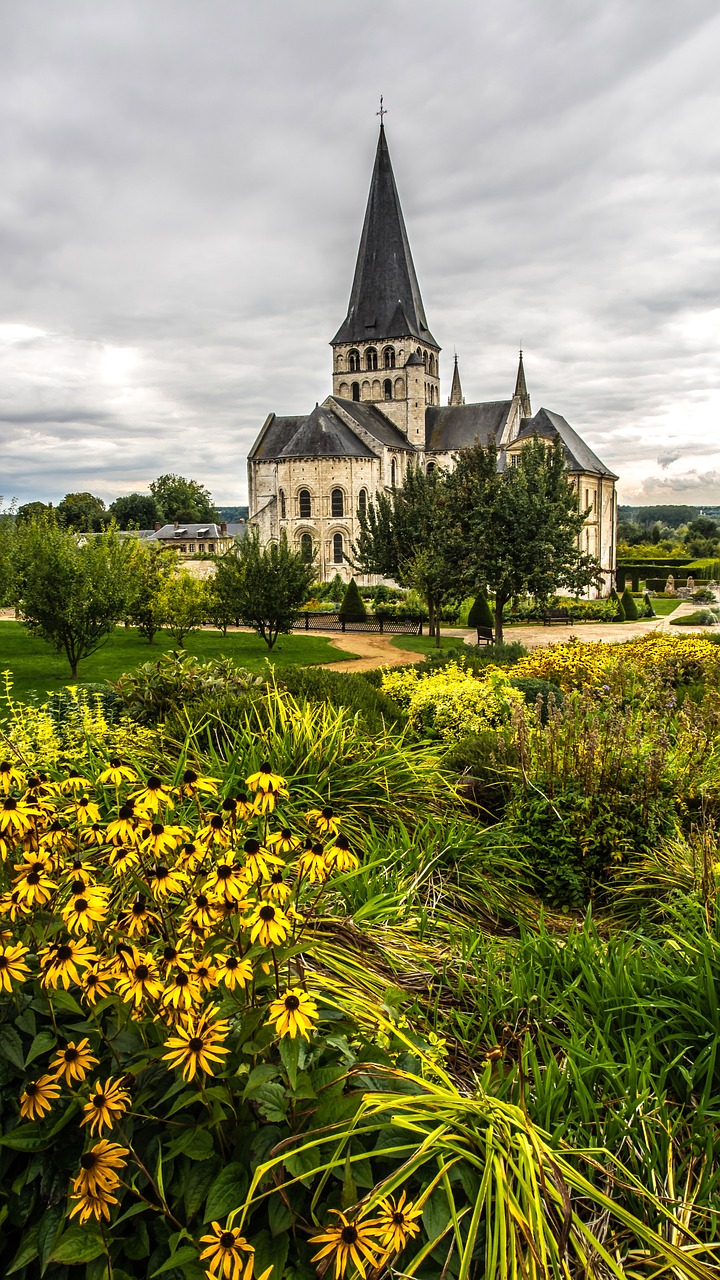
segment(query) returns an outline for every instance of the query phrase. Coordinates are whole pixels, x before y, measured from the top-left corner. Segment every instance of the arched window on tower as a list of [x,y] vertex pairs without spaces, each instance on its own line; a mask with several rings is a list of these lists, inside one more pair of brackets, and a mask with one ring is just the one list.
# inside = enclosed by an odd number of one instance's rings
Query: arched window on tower
[[392,458],[391,463],[391,487],[395,488],[397,477],[397,467],[395,458]]
[[359,491],[358,498],[358,514],[364,516],[367,514],[367,491],[363,488]]
[[306,533],[301,536],[300,545],[302,559],[306,562],[311,562],[313,558],[313,546],[311,534]]
[[354,349],[349,352],[348,361],[348,367],[350,372],[360,372],[360,352]]
[[311,496],[309,490],[305,489],[301,489],[298,496],[299,502],[299,514],[300,518],[307,519],[311,517]]
[[427,351],[423,351],[422,356],[426,372],[428,368],[428,355]]
[[336,533],[333,537],[333,563],[338,564],[342,564],[344,559],[343,544],[343,537],[341,533]]
[[393,391],[392,380],[389,378],[384,380],[383,389],[384,395],[384,399],[388,401],[393,399]]
[[385,347],[383,354],[384,369],[395,369],[395,350],[391,347]]
[[427,464],[426,471],[429,476],[434,472],[436,468],[436,464],[432,461]]
[[351,388],[353,401],[360,401],[360,384],[357,382],[353,382]]
[[344,495],[342,489],[338,488],[334,488],[331,492],[331,517],[342,518],[344,515]]
[[366,351],[366,370],[373,371],[378,369],[378,354],[376,349],[371,348]]
[[280,506],[280,518],[285,521],[286,518],[286,499],[284,490],[281,489],[279,492]]

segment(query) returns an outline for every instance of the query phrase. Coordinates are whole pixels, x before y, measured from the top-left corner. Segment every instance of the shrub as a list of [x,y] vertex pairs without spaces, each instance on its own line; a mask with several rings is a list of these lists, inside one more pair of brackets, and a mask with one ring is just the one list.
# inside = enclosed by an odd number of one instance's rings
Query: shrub
[[519,640],[490,645],[469,645],[461,644],[442,650],[431,650],[421,663],[416,664],[414,670],[421,674],[435,671],[451,663],[459,663],[469,672],[480,672],[488,666],[510,666],[526,656],[529,651]]
[[531,706],[536,706],[540,698],[540,713],[542,722],[546,723],[548,710],[551,705],[560,706],[565,698],[559,686],[549,681],[537,678],[527,677],[510,677],[509,684],[521,692],[526,703]]
[[326,702],[333,706],[344,707],[359,714],[369,732],[381,731],[388,725],[401,725],[405,723],[406,717],[397,703],[378,688],[382,677],[378,671],[377,686],[362,673],[345,673],[325,670],[319,667],[296,667],[284,671],[280,680],[281,687],[300,699],[305,699],[311,702]]
[[182,657],[175,654],[163,654],[158,660],[142,664],[133,671],[122,675],[113,687],[123,702],[127,713],[140,723],[151,724],[161,721],[170,713],[207,698],[230,694],[240,694],[263,685],[262,678],[236,666],[229,658],[214,659],[204,662],[193,656]]
[[494,629],[495,623],[494,614],[484,593],[479,593],[476,597],[468,615],[468,626],[472,628],[482,627]]
[[621,597],[621,605],[625,616],[625,620],[630,621],[638,621],[638,612],[636,604],[631,592],[626,586]]
[[618,600],[613,620],[618,623],[626,621],[626,613],[622,601]]
[[697,610],[690,614],[682,616],[673,620],[672,626],[688,626],[692,627],[716,625],[720,620],[720,610],[708,608]]
[[463,797],[481,817],[494,821],[500,821],[512,793],[512,786],[508,763],[515,760],[509,736],[503,731],[487,729],[464,737],[451,746],[444,758],[444,767],[456,775],[460,792]]
[[643,616],[646,618],[652,618],[657,616],[654,609],[648,592],[646,591],[643,597],[643,601],[644,611]]
[[716,604],[716,596],[714,592],[705,587],[701,587],[693,592],[692,597],[693,601],[700,604]]
[[347,622],[363,622],[367,616],[365,605],[360,595],[354,577],[348,584],[344,594],[340,611],[340,618]]
[[523,696],[509,684],[505,672],[496,667],[488,667],[480,679],[458,663],[449,663],[434,674],[422,675],[415,667],[388,671],[383,678],[383,691],[395,700],[407,713],[410,723],[417,733],[426,733],[447,742],[457,741],[465,735],[505,723],[509,718],[512,708]]

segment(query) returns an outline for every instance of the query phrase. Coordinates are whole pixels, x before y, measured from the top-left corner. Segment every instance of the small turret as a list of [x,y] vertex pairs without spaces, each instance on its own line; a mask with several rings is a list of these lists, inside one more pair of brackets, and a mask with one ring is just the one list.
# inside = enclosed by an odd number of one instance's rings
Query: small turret
[[454,365],[450,397],[449,396],[448,405],[465,405],[465,400],[462,391],[458,366],[458,358],[456,353],[454,359]]
[[520,399],[520,416],[524,418],[528,418],[532,416],[531,402],[527,387],[523,362],[523,353],[521,348],[519,355],[519,363],[514,394],[514,398]]

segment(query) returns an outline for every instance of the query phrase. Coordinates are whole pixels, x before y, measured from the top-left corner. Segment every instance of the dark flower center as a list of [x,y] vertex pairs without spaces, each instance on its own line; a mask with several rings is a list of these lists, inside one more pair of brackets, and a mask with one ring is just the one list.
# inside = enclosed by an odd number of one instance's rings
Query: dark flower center
[[344,1244],[351,1245],[357,1241],[358,1233],[355,1227],[351,1225],[346,1225],[341,1232],[341,1239]]
[[323,818],[327,820],[332,819],[334,815],[332,808],[328,807],[324,807],[321,812]]
[[0,955],[0,970],[4,970],[9,967],[9,963],[7,959],[4,955]]
[[219,1236],[219,1244],[222,1249],[233,1249],[235,1245],[235,1236],[233,1232],[225,1231]]
[[81,797],[79,801],[79,807],[86,807],[90,802],[89,796],[86,795]]
[[67,944],[61,944],[57,949],[57,959],[62,962],[66,962],[71,959],[73,955],[73,951],[71,946]]
[[87,1171],[95,1167],[97,1160],[97,1156],[91,1152],[87,1152],[81,1156],[80,1161],[81,1168]]
[[281,831],[282,837],[286,840],[292,839],[292,829],[286,828]]
[[56,818],[51,824],[49,828],[49,832],[60,832],[63,828],[62,823]]
[[269,922],[275,919],[275,908],[268,904],[260,908],[259,915],[264,922]]
[[153,873],[156,879],[160,880],[165,878],[169,875],[169,870],[167,866],[161,864],[157,864],[154,869]]
[[154,823],[151,827],[151,834],[156,837],[163,834],[164,830],[164,824],[160,823]]
[[199,966],[196,970],[197,976],[201,978],[205,978],[209,976],[209,971],[207,967],[203,966]]
[[247,793],[239,793],[237,797],[236,796],[237,803],[242,804],[247,804]]
[[226,864],[222,864],[217,867],[216,875],[219,880],[226,880],[230,879],[233,873],[232,867]]
[[37,1092],[37,1085],[33,1082],[31,1082],[26,1085],[25,1089],[25,1093],[30,1097],[34,1097]]
[[336,846],[342,850],[347,851],[350,847],[348,839],[343,835],[338,835],[335,842]]
[[197,1054],[203,1049],[204,1045],[203,1039],[200,1037],[194,1037],[189,1040],[188,1045],[190,1051]]
[[187,856],[193,855],[196,851],[196,845],[192,843],[187,843],[183,845],[183,851]]
[[131,914],[135,917],[140,918],[145,915],[145,902],[141,898],[141,900],[134,902],[131,909]]
[[238,958],[231,956],[227,959],[225,968],[230,971],[234,971],[238,967],[239,963]]
[[234,798],[230,797],[223,801],[222,807],[224,811],[229,812],[234,812],[237,807],[237,802]]
[[192,785],[197,781],[198,777],[197,773],[193,769],[189,769],[184,772],[182,780],[184,785]]
[[0,773],[7,773],[11,772],[13,766],[12,766],[11,762],[6,760],[0,764]]
[[176,980],[176,985],[182,988],[188,985],[189,981],[189,976],[181,970],[177,975]]
[[324,852],[322,844],[316,842],[312,847],[313,854],[319,857],[322,857]]
[[26,878],[28,884],[33,885],[37,885],[40,880],[40,875],[35,871],[31,871]]
[[73,895],[82,894],[85,888],[85,882],[81,879],[75,879],[71,884],[71,892]]
[[246,853],[253,855],[258,853],[261,847],[258,841],[252,838],[247,840],[244,845],[244,849]]
[[163,955],[163,959],[166,961],[171,962],[177,957],[178,953],[176,948],[170,945],[169,945],[164,948]]
[[103,1093],[99,1093],[92,1098],[92,1105],[98,1110],[102,1108],[106,1105],[106,1098]]
[[117,757],[113,757],[110,761],[110,767],[114,769],[120,767],[122,763],[121,759]]
[[76,1061],[80,1055],[78,1049],[74,1047],[68,1047],[64,1052],[64,1061],[67,1063],[71,1063]]
[[195,902],[196,907],[201,908],[205,908],[210,904],[208,899],[205,895],[201,894],[196,897]]
[[147,786],[147,791],[155,791],[161,788],[163,784],[160,778],[154,775],[148,779]]
[[265,762],[260,765],[259,773],[264,774],[272,774],[272,769],[269,763]]
[[215,814],[211,819],[210,824],[211,828],[217,831],[222,830],[223,826],[223,819],[221,815]]
[[125,820],[131,819],[134,815],[134,806],[130,801],[122,805],[119,810],[119,818]]
[[275,871],[271,876],[271,883],[276,884],[283,883],[283,873],[280,871]]
[[97,975],[93,974],[87,974],[85,981],[88,988],[92,989],[98,983],[98,979]]
[[300,1001],[298,997],[294,995],[288,995],[285,1000],[285,1008],[291,1012],[297,1010],[300,1005]]
[[392,1221],[394,1225],[400,1226],[404,1225],[405,1221],[405,1217],[403,1213],[398,1211],[395,1211],[392,1216]]
[[138,981],[145,981],[149,976],[149,970],[148,966],[144,964],[139,964],[135,970],[135,976]]
[[77,913],[81,913],[87,911],[88,907],[88,901],[84,898],[78,897],[75,902],[75,909]]
[[11,797],[7,797],[4,803],[4,807],[6,811],[12,811],[16,810],[17,806],[17,801]]

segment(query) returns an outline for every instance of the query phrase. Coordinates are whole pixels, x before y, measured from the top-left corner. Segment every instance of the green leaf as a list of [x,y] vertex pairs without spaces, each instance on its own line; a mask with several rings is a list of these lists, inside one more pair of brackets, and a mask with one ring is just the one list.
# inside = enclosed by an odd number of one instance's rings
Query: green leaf
[[348,1153],[345,1164],[342,1188],[341,1205],[342,1209],[346,1209],[357,1203],[358,1198],[358,1190],[353,1175],[352,1167]]
[[203,1161],[211,1157],[214,1151],[213,1135],[206,1129],[194,1126],[186,1130],[167,1147],[165,1155],[169,1160],[179,1154],[183,1154],[194,1160]]
[[259,1275],[269,1266],[273,1265],[273,1271],[269,1280],[281,1280],[288,1254],[291,1234],[287,1232],[283,1235],[272,1237],[267,1230],[263,1230],[249,1242],[255,1246],[255,1255],[254,1274]]
[[271,1234],[277,1236],[288,1229],[292,1221],[292,1213],[278,1193],[269,1199],[268,1214],[268,1218]]
[[57,1044],[57,1038],[50,1031],[44,1030],[38,1033],[34,1038],[25,1060],[26,1067],[37,1057],[53,1050]]
[[190,1246],[184,1246],[179,1249],[156,1270],[152,1274],[153,1278],[184,1264],[184,1263],[198,1260],[198,1250]]
[[185,1213],[188,1220],[192,1218],[200,1208],[217,1173],[217,1161],[204,1161],[199,1163],[194,1163],[189,1169],[185,1178],[183,1187]]
[[293,1039],[288,1036],[281,1038],[279,1046],[280,1056],[288,1075],[288,1079],[292,1089],[295,1090],[297,1080],[299,1059],[301,1048],[301,1042],[299,1037]]
[[38,1253],[41,1266],[41,1274],[45,1273],[52,1249],[65,1216],[65,1205],[51,1205],[45,1211],[39,1224],[38,1233]]
[[263,1116],[270,1122],[283,1120],[287,1114],[289,1103],[285,1088],[280,1083],[268,1082],[255,1092],[256,1101]]
[[8,1024],[2,1024],[0,1028],[0,1055],[22,1071],[25,1065],[21,1039],[14,1027]]
[[72,1264],[89,1263],[105,1251],[102,1236],[89,1226],[72,1225],[62,1236],[53,1247],[49,1260],[53,1262]]
[[0,1137],[0,1145],[13,1150],[29,1152],[35,1152],[43,1150],[48,1145],[48,1134],[40,1135],[35,1132],[28,1131],[35,1126],[27,1126],[27,1128],[21,1124],[18,1128]]
[[232,1162],[221,1171],[213,1182],[207,1197],[203,1222],[223,1219],[231,1210],[238,1208],[243,1201],[248,1187],[248,1179],[246,1167],[237,1162]]
[[124,1255],[133,1260],[138,1260],[148,1256],[150,1252],[150,1247],[147,1227],[144,1221],[139,1221],[134,1227],[132,1236],[124,1241],[122,1246]]
[[267,1083],[278,1078],[278,1070],[277,1066],[267,1063],[262,1063],[255,1067],[251,1072],[242,1095],[245,1098],[256,1097],[260,1089]]
[[10,1266],[5,1274],[10,1275],[23,1268],[37,1257],[38,1253],[38,1226],[36,1225],[29,1229],[23,1238]]

